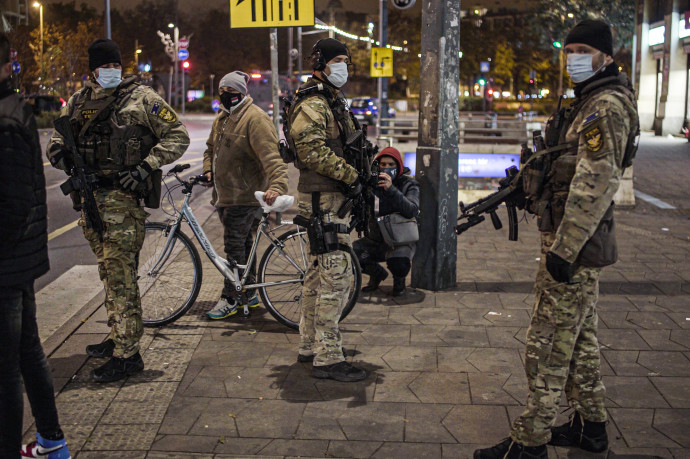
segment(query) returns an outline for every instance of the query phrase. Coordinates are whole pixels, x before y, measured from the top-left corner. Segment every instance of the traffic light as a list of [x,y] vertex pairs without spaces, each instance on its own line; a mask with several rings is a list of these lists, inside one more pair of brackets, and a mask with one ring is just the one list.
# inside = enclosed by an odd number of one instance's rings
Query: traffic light
[[486,79],[484,77],[480,77],[478,81],[478,84],[482,86],[486,85]]
[[185,61],[187,60],[183,61],[182,66],[185,71],[189,70],[190,66],[190,65],[189,61]]

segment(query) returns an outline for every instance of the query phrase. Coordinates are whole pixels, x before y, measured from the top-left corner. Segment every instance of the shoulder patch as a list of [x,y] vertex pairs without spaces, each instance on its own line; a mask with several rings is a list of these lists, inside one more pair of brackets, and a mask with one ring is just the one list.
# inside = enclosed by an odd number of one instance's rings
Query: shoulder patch
[[175,114],[170,110],[166,108],[162,108],[159,113],[158,116],[160,118],[164,121],[168,123],[173,123],[177,121],[177,118]]
[[150,113],[153,115],[158,115],[161,107],[159,102],[154,102],[154,103],[151,108]]
[[586,148],[590,151],[595,152],[599,151],[602,147],[603,143],[603,135],[598,125],[584,132],[584,136],[586,144]]

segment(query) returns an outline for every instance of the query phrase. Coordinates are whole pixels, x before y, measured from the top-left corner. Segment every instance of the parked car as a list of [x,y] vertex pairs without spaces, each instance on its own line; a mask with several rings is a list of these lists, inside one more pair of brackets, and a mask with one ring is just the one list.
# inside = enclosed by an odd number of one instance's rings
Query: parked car
[[50,111],[59,111],[66,105],[66,101],[63,98],[51,95],[45,95],[33,94],[25,96],[26,101],[32,106],[34,115],[39,115],[43,112]]
[[[370,124],[374,124],[378,116],[378,99],[369,97],[357,97],[352,99],[352,102],[350,106],[356,118],[361,121],[364,121]],[[388,114],[388,118],[395,118],[396,113],[395,109],[389,106]]]

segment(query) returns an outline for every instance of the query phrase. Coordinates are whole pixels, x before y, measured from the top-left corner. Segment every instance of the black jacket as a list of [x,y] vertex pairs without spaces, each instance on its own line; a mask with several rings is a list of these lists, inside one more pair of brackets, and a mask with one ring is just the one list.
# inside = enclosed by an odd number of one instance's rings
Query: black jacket
[[414,180],[409,174],[410,172],[409,168],[404,168],[402,174],[393,180],[393,185],[387,190],[378,187],[374,189],[374,193],[379,199],[379,211],[378,215],[382,216],[397,212],[406,218],[413,218],[417,216],[419,209],[419,183]]
[[0,286],[11,286],[31,282],[49,270],[47,247],[47,213],[45,183],[42,156],[35,120],[31,109],[11,87],[8,79],[0,83]]

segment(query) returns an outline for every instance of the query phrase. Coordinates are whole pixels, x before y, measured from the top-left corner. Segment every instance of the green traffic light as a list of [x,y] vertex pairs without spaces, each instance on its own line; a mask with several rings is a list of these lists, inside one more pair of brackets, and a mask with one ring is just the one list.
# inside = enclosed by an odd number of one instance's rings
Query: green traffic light
[[484,85],[486,84],[486,80],[482,78],[478,80],[478,84],[483,86]]
[[563,47],[562,46],[561,42],[557,41],[554,41],[553,44],[554,47],[559,49]]

